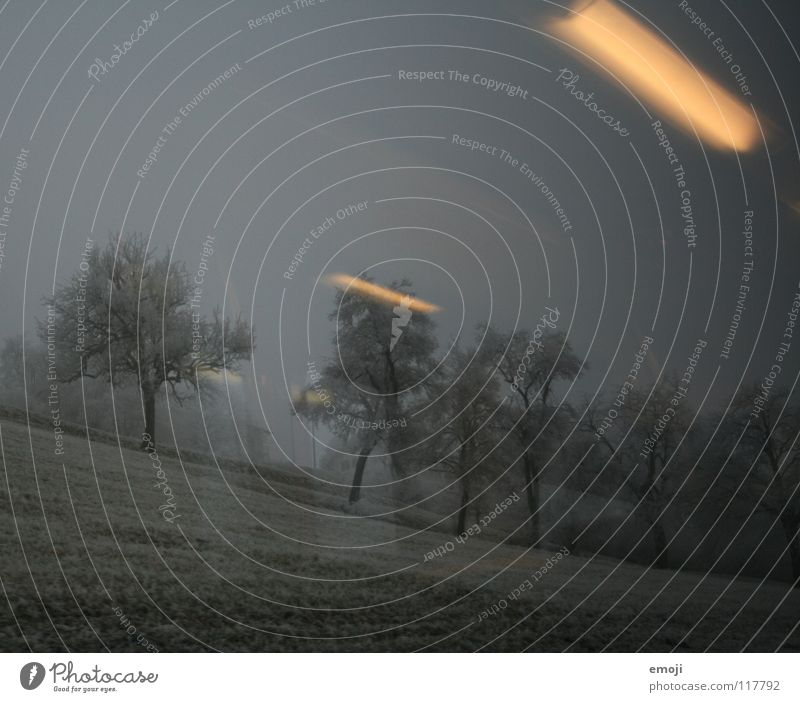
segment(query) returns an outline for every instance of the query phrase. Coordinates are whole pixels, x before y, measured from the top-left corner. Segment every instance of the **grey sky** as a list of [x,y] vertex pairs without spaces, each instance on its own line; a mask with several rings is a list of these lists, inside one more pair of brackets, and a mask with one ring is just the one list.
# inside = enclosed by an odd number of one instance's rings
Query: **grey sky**
[[[571,342],[592,368],[574,392],[614,391],[645,334],[655,337],[650,372],[665,364],[681,371],[698,337],[709,342],[691,391],[698,402],[719,368],[714,398],[726,399],[742,375],[761,379],[769,369],[798,285],[798,216],[785,201],[799,202],[797,149],[792,127],[798,113],[797,55],[776,24],[796,37],[795,2],[710,1],[690,3],[723,39],[748,77],[754,107],[768,133],[768,146],[736,158],[701,146],[665,120],[665,127],[686,171],[699,238],[689,260],[674,178],[646,114],[622,89],[546,34],[548,20],[565,12],[555,2],[329,1],[291,9],[270,22],[257,19],[281,6],[261,2],[99,2],[10,0],[0,15],[0,184],[6,192],[20,149],[30,149],[12,207],[0,277],[2,336],[26,332],[28,342],[44,296],[76,268],[87,236],[104,243],[110,230],[141,230],[196,271],[207,235],[216,237],[202,296],[205,309],[221,304],[228,283],[227,306],[252,317],[259,339],[254,364],[274,418],[286,416],[285,383],[302,383],[309,350],[317,361],[330,353],[332,289],[317,278],[325,273],[371,271],[379,283],[410,277],[419,296],[445,308],[437,316],[444,350],[460,330],[468,340],[476,323],[490,320],[500,328],[532,327],[547,305],[557,305]],[[738,90],[726,63],[675,2],[638,1],[630,5],[661,29],[690,59],[732,91]],[[719,358],[736,303],[743,258],[744,210],[754,210],[755,269],[743,319],[729,360]],[[554,80],[563,67],[580,74],[580,85],[631,131],[621,138]],[[368,202],[366,210],[342,219],[314,241],[290,281],[283,276],[310,230],[352,203]],[[558,200],[572,228],[567,233],[545,194],[519,167],[526,162]],[[477,75],[519,87],[525,96],[492,91],[472,79]],[[794,381],[800,355],[800,337],[783,365],[782,381]],[[398,71],[443,71],[447,80],[400,80]],[[111,66],[114,48],[139,31],[142,36]],[[203,96],[169,133],[162,130],[199,94]],[[454,135],[487,144],[483,152],[453,143]],[[142,177],[136,175],[158,143],[157,159]],[[95,59],[110,65],[93,79],[88,73]],[[203,89],[237,64],[239,69],[203,94]],[[471,76],[467,81],[450,80],[452,70]],[[502,148],[518,161],[516,167],[499,155]]]

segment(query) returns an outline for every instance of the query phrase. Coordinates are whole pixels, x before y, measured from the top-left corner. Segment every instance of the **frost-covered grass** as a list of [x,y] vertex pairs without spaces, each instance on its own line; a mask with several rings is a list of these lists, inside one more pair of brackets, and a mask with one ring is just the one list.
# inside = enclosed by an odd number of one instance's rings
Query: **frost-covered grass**
[[[476,650],[599,650],[611,643],[612,650],[741,650],[800,649],[800,631],[788,636],[800,617],[800,594],[778,583],[649,570],[605,558],[571,555],[557,562],[535,585],[497,614],[480,618],[552,557],[552,552],[502,544],[477,535],[442,557],[425,562],[423,556],[453,537],[440,530],[417,531],[413,524],[430,524],[432,515],[408,510],[401,521],[364,517],[375,504],[345,511],[346,489],[327,486],[283,470],[252,469],[244,465],[180,461],[175,455],[160,455],[162,476],[148,456],[134,449],[72,435],[65,436],[65,456],[55,456],[52,433],[43,428],[30,429],[6,418],[1,421],[6,471],[0,479],[0,570],[5,596],[1,593],[0,646],[3,650],[144,650],[137,637],[164,651],[203,650]],[[159,510],[168,484],[178,517],[170,524]],[[120,610],[136,632],[128,635],[120,623]]]

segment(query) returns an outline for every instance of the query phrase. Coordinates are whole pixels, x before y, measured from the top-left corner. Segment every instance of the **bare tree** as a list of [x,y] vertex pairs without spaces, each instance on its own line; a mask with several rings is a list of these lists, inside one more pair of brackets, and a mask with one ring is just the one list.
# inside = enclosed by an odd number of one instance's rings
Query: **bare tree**
[[676,485],[685,474],[687,461],[682,459],[691,443],[687,434],[690,425],[691,411],[685,399],[685,389],[677,378],[670,376],[661,381],[651,392],[643,390],[630,390],[611,428],[602,428],[597,408],[591,408],[585,415],[586,429],[594,432],[599,442],[608,449],[612,470],[607,473],[627,488],[651,531],[656,567],[669,568],[670,561],[668,548],[667,507]]
[[499,448],[502,435],[500,429],[500,410],[502,401],[499,395],[499,382],[491,365],[474,351],[466,353],[456,349],[450,355],[445,375],[446,379],[441,397],[435,406],[443,427],[435,436],[436,447],[434,451],[440,463],[457,477],[461,493],[456,531],[459,535],[465,530],[468,507],[477,489],[484,485],[492,475],[496,462],[494,454]]
[[748,471],[749,480],[759,493],[759,505],[762,510],[779,521],[786,539],[790,560],[792,576],[796,588],[800,586],[800,435],[800,405],[791,401],[785,389],[774,390],[757,408],[753,401],[763,395],[758,385],[751,385],[742,389],[734,403],[732,422],[743,432],[741,446],[748,450],[749,462],[754,462],[753,470]]
[[486,348],[499,376],[508,388],[509,394],[508,412],[509,428],[515,438],[520,451],[528,507],[531,515],[531,544],[538,544],[541,537],[539,507],[541,503],[541,484],[544,462],[540,459],[554,431],[552,399],[554,388],[558,382],[575,378],[580,372],[581,362],[563,333],[554,331],[558,315],[557,310],[549,310],[533,331],[519,330],[508,339],[489,327],[486,336]]
[[349,497],[351,504],[359,500],[367,460],[377,446],[386,439],[377,428],[376,418],[382,415],[382,404],[380,400],[358,389],[340,366],[334,362],[329,362],[319,372],[313,367],[309,372],[310,386],[293,401],[295,412],[314,424],[323,424],[346,445],[353,448],[357,455]]
[[71,382],[81,377],[102,378],[116,385],[134,381],[140,389],[144,416],[143,449],[151,450],[155,443],[156,400],[158,392],[165,385],[180,403],[199,388],[203,374],[234,370],[240,361],[251,357],[252,337],[249,324],[240,318],[224,321],[216,310],[211,320],[194,313],[191,307],[193,286],[183,263],[170,260],[169,253],[156,259],[142,235],[134,234],[128,236],[111,237],[105,248],[93,250],[80,270],[48,300],[48,317],[38,325],[42,341],[55,344],[58,355],[59,382]]
[[[415,312],[402,319],[403,326],[399,328],[392,303],[354,291],[341,290],[337,293],[335,308],[329,317],[337,323],[333,341],[334,353],[331,359],[310,373],[311,382],[303,394],[303,398],[310,398],[296,407],[298,413],[325,424],[331,431],[357,447],[357,457],[349,500],[353,503],[359,499],[367,459],[378,444],[384,443],[391,455],[392,469],[397,473],[403,473],[401,454],[408,442],[403,439],[404,434],[408,434],[408,416],[424,393],[424,382],[434,366],[432,355],[437,346],[432,319],[424,312]],[[411,299],[411,282],[405,280],[391,286],[398,293]]]

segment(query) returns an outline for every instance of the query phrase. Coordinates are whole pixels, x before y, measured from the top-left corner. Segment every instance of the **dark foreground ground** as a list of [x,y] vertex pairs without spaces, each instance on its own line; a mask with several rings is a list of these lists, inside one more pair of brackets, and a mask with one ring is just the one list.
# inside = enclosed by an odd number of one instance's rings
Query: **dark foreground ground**
[[[110,443],[66,435],[64,456],[54,455],[53,433],[0,418],[4,461],[0,482],[0,651],[146,651],[409,651],[413,650],[572,651],[739,651],[800,651],[800,593],[780,583],[647,569],[600,557],[572,555],[553,561],[553,552],[503,545],[476,536],[440,558],[425,563],[424,555],[453,538],[443,531],[414,529],[414,512],[404,513],[405,523],[342,511],[346,492],[274,469],[257,473],[246,466],[206,464],[161,456],[162,479],[146,454]],[[178,516],[171,524],[162,517],[163,483],[170,486]],[[508,594],[548,562],[555,564],[515,601]]]

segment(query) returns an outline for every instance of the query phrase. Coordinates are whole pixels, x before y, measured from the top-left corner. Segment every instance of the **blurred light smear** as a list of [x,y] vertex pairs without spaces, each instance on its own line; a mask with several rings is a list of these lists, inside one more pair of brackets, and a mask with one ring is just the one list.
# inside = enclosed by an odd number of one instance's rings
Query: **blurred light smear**
[[610,0],[595,0],[587,6],[562,19],[554,20],[552,28],[556,35],[584,52],[614,74],[633,92],[672,122],[692,134],[694,129],[700,138],[716,149],[747,151],[755,146],[759,132],[755,118],[748,105],[684,58],[663,39],[630,14],[622,10]]
[[428,313],[438,312],[442,309],[438,306],[420,299],[346,274],[339,273],[328,276],[328,282],[337,287],[396,306],[400,305],[403,300],[408,297],[407,308],[415,312]]
[[326,394],[323,389],[303,391],[298,385],[292,384],[290,388],[290,393],[293,406],[298,409],[305,406],[322,405]]
[[238,372],[231,369],[211,369],[201,363],[201,364],[195,367],[195,371],[197,376],[214,383],[221,384],[226,382],[230,385],[241,385],[243,382],[243,376]]

